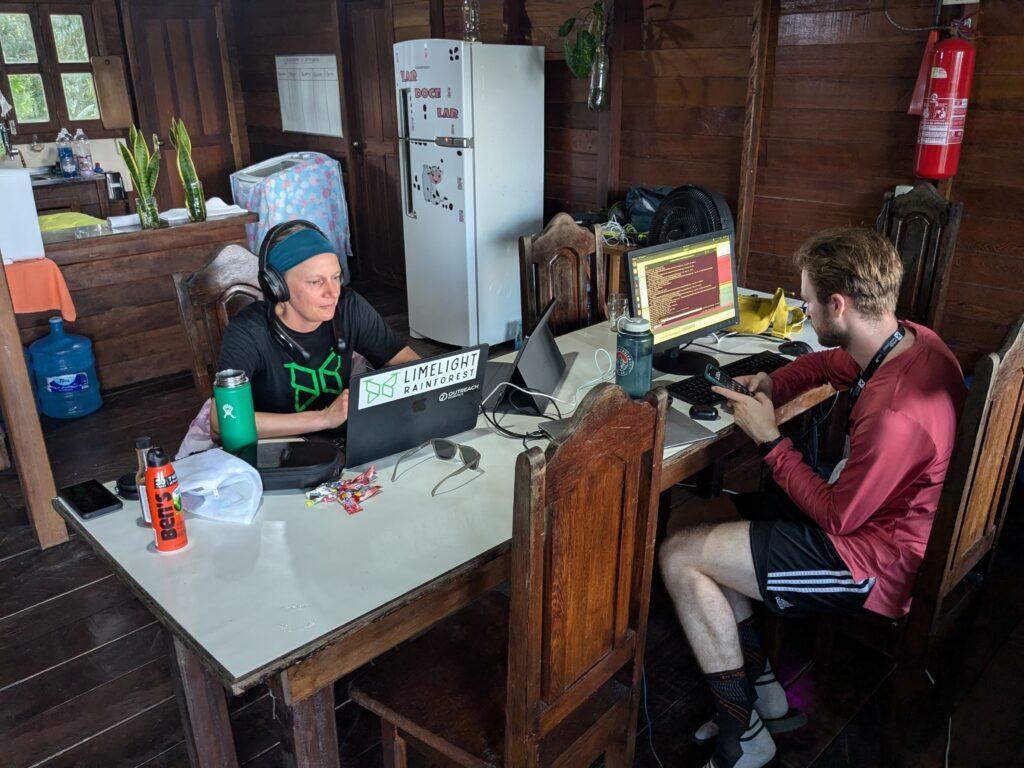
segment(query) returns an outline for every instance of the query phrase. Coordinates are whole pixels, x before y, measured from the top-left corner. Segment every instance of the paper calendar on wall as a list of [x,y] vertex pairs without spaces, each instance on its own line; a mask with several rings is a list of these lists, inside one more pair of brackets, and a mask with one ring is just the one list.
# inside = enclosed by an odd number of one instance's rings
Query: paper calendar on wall
[[297,55],[293,56],[275,56],[282,125],[284,131],[339,137],[343,136],[341,119],[340,92],[337,61],[335,55]]

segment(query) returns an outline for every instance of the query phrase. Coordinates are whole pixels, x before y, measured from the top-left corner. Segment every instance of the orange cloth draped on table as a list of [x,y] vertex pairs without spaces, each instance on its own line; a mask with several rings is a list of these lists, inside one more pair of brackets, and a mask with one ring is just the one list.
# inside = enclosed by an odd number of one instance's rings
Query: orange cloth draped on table
[[77,316],[76,310],[60,268],[51,259],[42,258],[20,261],[4,266],[15,313],[28,313],[59,309],[64,319],[69,322],[75,321]]

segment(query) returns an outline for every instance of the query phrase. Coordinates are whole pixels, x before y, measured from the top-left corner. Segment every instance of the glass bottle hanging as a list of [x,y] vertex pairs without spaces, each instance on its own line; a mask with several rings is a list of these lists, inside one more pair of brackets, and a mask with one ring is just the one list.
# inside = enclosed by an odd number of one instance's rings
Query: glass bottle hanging
[[592,111],[599,111],[604,107],[606,95],[607,82],[609,67],[609,58],[604,44],[600,43],[595,53],[591,67],[589,92],[588,97],[588,108]]
[[480,17],[479,0],[463,0],[462,4],[464,27],[464,40],[469,41],[479,41],[480,37]]

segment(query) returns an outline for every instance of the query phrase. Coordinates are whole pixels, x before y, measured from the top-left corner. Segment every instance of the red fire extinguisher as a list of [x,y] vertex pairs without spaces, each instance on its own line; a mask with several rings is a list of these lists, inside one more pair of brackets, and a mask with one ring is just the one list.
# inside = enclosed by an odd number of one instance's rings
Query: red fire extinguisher
[[914,172],[917,176],[936,180],[950,178],[957,172],[975,60],[975,49],[968,41],[953,36],[935,46],[919,131]]

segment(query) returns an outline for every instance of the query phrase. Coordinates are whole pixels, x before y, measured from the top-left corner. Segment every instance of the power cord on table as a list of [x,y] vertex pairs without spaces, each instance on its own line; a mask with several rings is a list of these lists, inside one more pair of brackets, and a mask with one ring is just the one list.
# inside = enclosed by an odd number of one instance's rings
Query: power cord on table
[[[564,418],[561,410],[558,406],[559,403],[568,406],[572,409],[566,416],[571,416],[578,406],[578,397],[581,390],[605,380],[614,373],[614,362],[610,353],[605,348],[597,348],[594,354],[594,359],[599,375],[578,386],[573,393],[572,398],[568,401],[543,392],[528,389],[509,382],[501,382],[482,399],[481,412],[490,425],[500,434],[513,439],[522,440],[525,446],[526,440],[547,438],[546,434],[539,430],[527,433],[517,433],[501,425],[497,415],[497,408],[503,398],[497,399],[489,415],[483,403],[504,387],[535,397],[542,397],[552,402],[559,419]],[[609,368],[603,369],[599,361],[599,356],[602,352],[607,359]],[[518,410],[523,410],[509,398],[509,403]],[[543,416],[550,419],[550,416]]]

